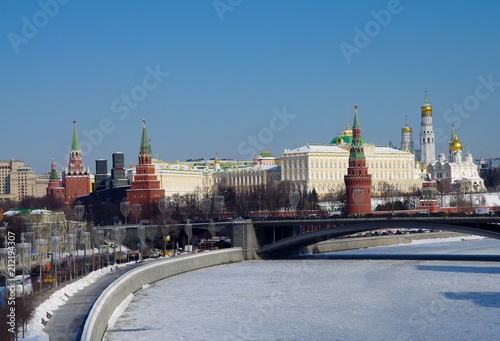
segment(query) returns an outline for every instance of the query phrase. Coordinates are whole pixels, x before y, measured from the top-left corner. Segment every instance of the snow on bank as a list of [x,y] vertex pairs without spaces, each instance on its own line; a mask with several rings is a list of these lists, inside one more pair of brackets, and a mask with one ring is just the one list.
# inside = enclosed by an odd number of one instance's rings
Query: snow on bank
[[[500,206],[500,192],[492,192],[490,193],[487,192],[483,193],[479,193],[467,194],[467,198],[472,200],[475,206],[481,207],[484,206],[488,207],[495,206]],[[437,194],[438,204],[442,207],[448,207],[451,201],[456,199],[456,194],[449,194],[441,196]],[[372,210],[375,210],[378,204],[383,204],[387,203],[389,199],[375,197],[371,199]],[[395,195],[394,200],[400,200],[403,198]]]
[[134,297],[134,296],[131,292],[123,301],[114,311],[110,317],[108,321],[108,329],[111,329],[115,324],[118,319],[126,309],[127,307]]
[[442,238],[422,239],[413,239],[410,244],[428,244],[432,243],[451,242],[456,242],[468,240],[475,240],[486,239],[486,237],[473,235],[469,235],[471,236],[462,236],[452,237]]
[[99,278],[111,272],[128,265],[129,264],[134,264],[134,262],[127,263],[108,266],[90,273],[86,276],[56,291],[46,300],[42,304],[36,308],[32,318],[28,323],[27,332],[24,340],[33,341],[48,341],[49,337],[43,330],[44,326],[42,322],[47,322],[54,312],[56,310],[68,300],[73,295],[87,286],[93,283]]

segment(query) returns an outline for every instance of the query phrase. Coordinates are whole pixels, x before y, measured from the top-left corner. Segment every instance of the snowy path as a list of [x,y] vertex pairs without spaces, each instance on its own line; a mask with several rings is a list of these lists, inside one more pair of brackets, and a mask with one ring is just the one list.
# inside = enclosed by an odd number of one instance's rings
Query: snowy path
[[53,311],[53,315],[43,330],[50,338],[50,340],[65,341],[72,341],[77,339],[83,329],[83,325],[93,303],[104,289],[111,283],[126,272],[134,268],[143,264],[130,264],[129,264],[106,274],[98,278],[91,284],[81,288],[66,299],[64,304],[59,305],[57,309]]

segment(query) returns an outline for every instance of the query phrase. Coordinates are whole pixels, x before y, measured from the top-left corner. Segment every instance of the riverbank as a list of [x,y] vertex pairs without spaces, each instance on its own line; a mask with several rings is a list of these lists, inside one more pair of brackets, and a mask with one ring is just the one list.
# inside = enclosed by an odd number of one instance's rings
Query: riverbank
[[472,235],[452,232],[431,232],[429,233],[421,233],[398,235],[376,236],[349,238],[334,239],[313,244],[303,248],[301,251],[302,254],[317,254],[340,251],[352,250],[372,247],[398,245],[411,243],[415,240],[434,239],[439,239],[457,237],[469,237]]

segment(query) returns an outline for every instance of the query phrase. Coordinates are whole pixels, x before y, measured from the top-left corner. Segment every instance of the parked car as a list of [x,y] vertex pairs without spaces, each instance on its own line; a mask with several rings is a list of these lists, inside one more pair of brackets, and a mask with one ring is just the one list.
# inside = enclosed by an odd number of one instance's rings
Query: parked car
[[156,249],[151,249],[150,252],[150,257],[155,258],[159,257],[160,256],[160,252],[159,250],[155,248]]
[[31,277],[28,275],[19,275],[14,278],[15,284],[15,293],[16,297],[20,297],[24,295],[28,295],[32,293],[32,288]]
[[330,212],[327,216],[329,218],[340,218],[342,215],[342,211],[334,211]]

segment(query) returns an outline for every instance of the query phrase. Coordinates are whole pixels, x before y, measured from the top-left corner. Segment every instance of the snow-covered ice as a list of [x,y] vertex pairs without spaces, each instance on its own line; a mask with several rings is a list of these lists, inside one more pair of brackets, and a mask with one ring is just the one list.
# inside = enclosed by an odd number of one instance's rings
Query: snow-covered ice
[[[319,255],[318,259],[304,259],[242,262],[194,271],[160,281],[136,293],[114,325],[105,335],[104,341],[123,340],[421,340],[427,339],[444,340],[495,340],[500,334],[500,266],[499,262],[471,261],[384,260],[339,260],[323,258]],[[500,255],[500,241],[489,239],[454,241],[445,240],[438,243],[423,243],[347,251],[352,254],[371,252],[394,254],[416,253],[420,254],[453,253],[459,254]]]

